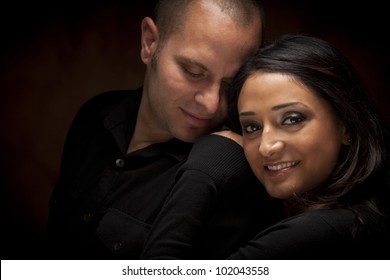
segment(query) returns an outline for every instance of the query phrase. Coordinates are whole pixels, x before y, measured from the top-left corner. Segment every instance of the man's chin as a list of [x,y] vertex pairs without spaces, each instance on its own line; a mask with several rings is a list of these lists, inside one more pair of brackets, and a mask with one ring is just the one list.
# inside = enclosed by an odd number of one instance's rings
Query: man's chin
[[208,132],[197,132],[199,133],[194,133],[183,135],[178,135],[176,138],[184,142],[191,143],[193,143],[202,136],[210,133]]

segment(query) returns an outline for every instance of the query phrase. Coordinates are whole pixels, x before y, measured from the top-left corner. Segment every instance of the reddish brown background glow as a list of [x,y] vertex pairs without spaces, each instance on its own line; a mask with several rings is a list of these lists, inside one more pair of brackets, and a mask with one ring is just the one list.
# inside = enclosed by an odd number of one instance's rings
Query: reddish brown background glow
[[[3,216],[1,246],[2,258],[25,259],[39,258],[40,246],[44,232],[48,211],[48,200],[53,186],[58,176],[60,159],[65,137],[73,117],[83,102],[101,92],[116,89],[135,88],[142,84],[144,68],[139,58],[140,19],[152,12],[154,1],[104,0],[92,1],[58,0],[51,4],[40,0],[34,1],[7,1],[1,6],[0,93],[0,143],[1,155],[0,167],[1,203]],[[381,111],[390,119],[390,96],[386,94],[389,89],[389,56],[385,38],[385,9],[383,4],[376,0],[363,4],[354,3],[348,7],[339,6],[341,1],[313,1],[263,0],[266,14],[266,40],[271,40],[286,32],[301,32],[314,35],[329,41],[343,51],[361,75],[375,98]]]

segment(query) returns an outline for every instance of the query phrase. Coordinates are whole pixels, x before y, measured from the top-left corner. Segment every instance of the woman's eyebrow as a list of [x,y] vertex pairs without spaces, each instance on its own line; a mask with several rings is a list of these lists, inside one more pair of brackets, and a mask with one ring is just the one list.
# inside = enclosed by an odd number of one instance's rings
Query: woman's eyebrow
[[[304,103],[298,102],[288,102],[290,103],[285,103],[274,106],[270,109],[273,111],[276,111],[290,106],[301,105],[305,107],[307,107]],[[242,116],[251,116],[255,115],[255,112],[251,111],[246,111],[238,113],[240,114],[238,115]]]
[[307,107],[306,105],[300,102],[288,102],[290,103],[285,103],[277,105],[272,107],[271,110],[274,111],[278,110],[291,106],[297,105],[301,105]]
[[241,112],[240,111],[239,116],[251,116],[255,115],[255,113],[251,111],[243,111],[245,112]]

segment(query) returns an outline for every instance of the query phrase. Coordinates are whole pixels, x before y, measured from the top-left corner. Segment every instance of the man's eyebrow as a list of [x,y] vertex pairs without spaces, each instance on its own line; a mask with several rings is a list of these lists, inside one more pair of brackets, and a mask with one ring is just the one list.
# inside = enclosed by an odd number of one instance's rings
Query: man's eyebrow
[[190,58],[179,55],[177,55],[176,58],[182,62],[193,65],[197,66],[207,71],[208,69],[204,64],[198,61],[191,59]]

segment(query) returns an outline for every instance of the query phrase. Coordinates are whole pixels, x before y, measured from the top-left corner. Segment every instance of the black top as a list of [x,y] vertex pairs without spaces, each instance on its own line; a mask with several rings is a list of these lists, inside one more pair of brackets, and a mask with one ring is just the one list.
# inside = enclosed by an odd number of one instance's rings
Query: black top
[[[248,170],[242,171],[245,176],[227,182],[223,180],[234,169],[234,158],[229,169],[213,163],[203,154],[198,155],[194,150],[190,161],[176,174],[185,161],[192,145],[174,139],[168,142],[155,144],[140,150],[126,154],[128,145],[134,130],[141,94],[141,89],[135,91],[118,91],[106,93],[93,98],[82,107],[71,126],[64,148],[60,177],[51,197],[47,235],[49,258],[66,259],[139,259],[153,223],[158,216],[150,241],[156,240],[155,248],[148,243],[145,257],[159,255],[170,255],[172,250],[164,251],[159,245],[174,242],[182,242],[183,239],[165,235],[166,230],[174,228],[179,234],[183,233],[184,241],[194,247],[190,250],[175,247],[174,253],[187,258],[213,258],[226,257],[253,236],[263,224],[259,217],[264,217],[264,194],[260,188],[240,188],[248,185],[246,178],[252,181],[253,177],[247,176]],[[184,199],[193,197],[199,204],[191,204]],[[223,142],[227,142],[227,149],[233,141],[217,137]],[[204,175],[195,167],[204,165]],[[160,211],[169,194],[169,198],[162,213]],[[185,217],[182,215],[183,203],[186,208]],[[243,158],[242,150],[239,146],[239,158]],[[213,173],[217,172],[216,177],[209,177],[209,172]],[[219,186],[226,183],[222,190],[218,190]],[[182,231],[186,224],[188,230]],[[177,202],[177,207],[171,206]],[[268,211],[267,215],[274,216]]]
[[[352,211],[344,209],[322,209],[310,211],[304,213],[281,221],[261,232],[244,247],[239,249],[236,253],[232,254],[228,259],[293,259],[308,260],[312,259],[321,260],[354,259],[389,259],[390,255],[390,237],[387,225],[373,221],[370,222],[363,227],[355,228],[355,217]],[[356,234],[352,233],[356,230]]]
[[106,93],[93,98],[84,105],[75,118],[68,135],[64,149],[60,177],[51,197],[49,221],[47,231],[48,249],[53,257],[63,259],[71,259],[138,258],[151,226],[174,182],[176,171],[183,163],[192,145],[175,140],[150,146],[132,153],[126,154],[129,141],[133,133],[141,95],[141,90],[135,91],[121,91]]
[[235,142],[225,137],[214,135],[204,135],[194,145],[185,164],[180,168],[176,178],[176,183],[154,224],[142,257],[150,259],[222,259],[226,258],[253,237],[262,229],[272,224],[285,215],[280,203],[269,200],[264,188],[252,172],[247,162],[242,147]]

